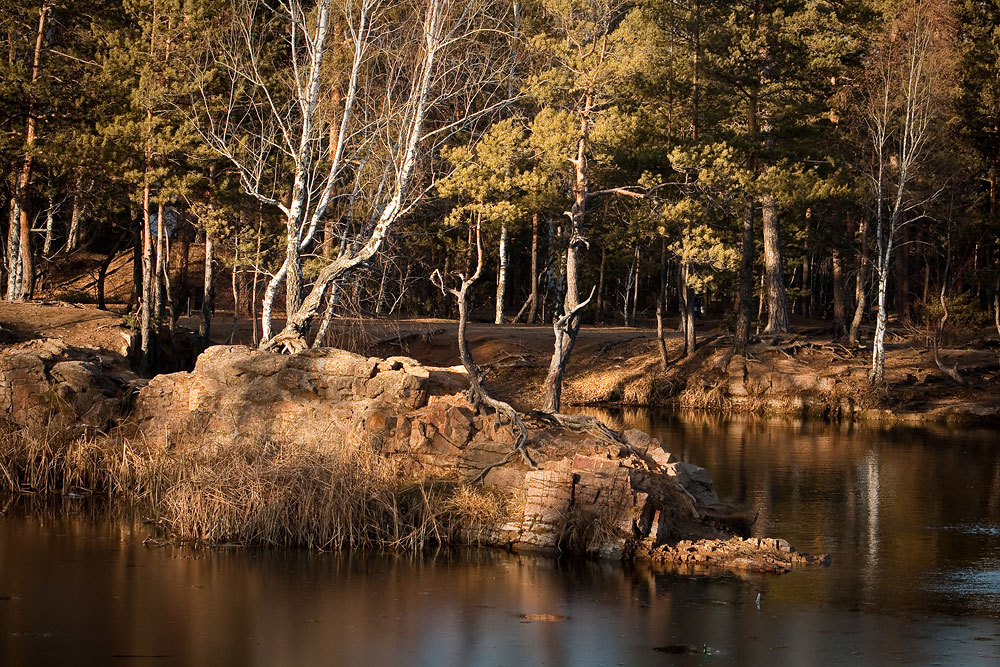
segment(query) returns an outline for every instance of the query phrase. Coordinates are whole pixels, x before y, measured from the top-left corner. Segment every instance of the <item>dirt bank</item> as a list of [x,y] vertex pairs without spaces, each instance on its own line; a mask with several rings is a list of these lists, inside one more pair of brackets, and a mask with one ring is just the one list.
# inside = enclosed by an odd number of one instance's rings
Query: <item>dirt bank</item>
[[[937,368],[926,340],[916,332],[892,329],[887,344],[887,386],[872,391],[867,382],[870,348],[847,349],[814,322],[800,323],[791,334],[755,342],[747,358],[735,357],[723,373],[716,367],[728,344],[724,333],[710,321],[704,323],[699,352],[691,359],[682,360],[682,341],[676,331],[667,332],[668,370],[662,371],[653,329],[584,325],[568,368],[563,395],[565,405],[606,403],[888,421],[1000,421],[1000,347],[989,329],[966,339],[963,345],[940,350],[946,364],[957,364],[968,383],[960,386]],[[471,323],[468,332],[470,348],[487,375],[488,390],[525,412],[542,404],[542,383],[551,351],[552,335],[550,327]],[[457,366],[456,323],[448,320],[373,320],[346,318],[335,320],[328,343],[360,354],[384,357],[403,354],[431,366]],[[117,313],[64,304],[4,304],[0,304],[0,333],[8,342],[56,336],[71,345],[96,347],[120,354],[129,333]],[[232,316],[219,312],[215,318],[213,343],[251,344],[253,335],[245,319],[232,326]],[[198,319],[182,317],[178,326],[187,331],[197,330]]]

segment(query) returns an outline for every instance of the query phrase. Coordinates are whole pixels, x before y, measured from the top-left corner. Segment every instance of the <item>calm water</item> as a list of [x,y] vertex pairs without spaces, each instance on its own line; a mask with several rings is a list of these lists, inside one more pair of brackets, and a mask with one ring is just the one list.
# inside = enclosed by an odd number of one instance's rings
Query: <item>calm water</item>
[[[246,550],[195,551],[142,545],[150,530],[138,521],[112,518],[76,500],[40,513],[9,507],[0,518],[0,665],[214,665],[415,664],[444,665],[737,664],[741,665],[888,664],[1000,665],[1000,432],[993,430],[883,430],[812,423],[735,421],[634,412],[602,417],[652,431],[683,458],[707,467],[713,473],[721,497],[759,509],[756,533],[786,537],[804,551],[832,553],[833,566],[779,576],[698,578],[592,562],[566,562],[482,551],[413,558]],[[551,622],[525,620],[523,614],[552,614],[566,618]]]

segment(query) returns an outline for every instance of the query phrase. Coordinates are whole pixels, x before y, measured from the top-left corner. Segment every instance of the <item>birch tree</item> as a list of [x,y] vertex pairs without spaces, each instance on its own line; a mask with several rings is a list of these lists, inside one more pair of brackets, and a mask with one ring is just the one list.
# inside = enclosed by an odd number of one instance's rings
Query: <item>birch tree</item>
[[939,138],[940,124],[952,93],[953,67],[953,28],[949,5],[935,0],[907,0],[894,8],[896,18],[889,19],[865,73],[862,101],[872,155],[870,179],[875,209],[874,237],[876,249],[874,268],[877,279],[877,313],[869,380],[874,386],[885,381],[885,337],[887,326],[886,304],[892,257],[900,227],[915,215],[914,210],[934,197],[934,193],[920,200],[914,196],[914,185],[935,139]]
[[[281,212],[285,220],[285,257],[266,288],[262,306],[262,348],[291,351],[305,348],[308,331],[334,282],[373,258],[396,221],[414,208],[439,175],[418,174],[418,163],[458,132],[477,133],[481,119],[502,106],[508,68],[502,65],[510,46],[503,41],[507,7],[487,1],[431,0],[425,3],[392,3],[381,0],[332,1],[281,0],[271,4],[252,0],[238,0],[226,32],[207,50],[200,71],[220,70],[222,82],[203,80],[197,125],[206,141],[235,166],[245,191]],[[308,250],[333,201],[353,193],[352,183],[363,191],[368,215],[356,224],[344,223],[334,230],[344,238],[343,251],[321,269],[304,300],[301,254]],[[282,282],[285,286],[286,327],[278,336],[272,335],[273,301]],[[225,103],[217,105],[211,86],[224,89]]]

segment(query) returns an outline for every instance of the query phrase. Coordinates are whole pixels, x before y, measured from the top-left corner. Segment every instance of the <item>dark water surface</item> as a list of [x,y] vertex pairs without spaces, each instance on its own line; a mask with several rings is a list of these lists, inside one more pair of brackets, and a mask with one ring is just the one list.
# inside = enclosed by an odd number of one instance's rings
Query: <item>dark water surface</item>
[[785,665],[866,664],[1000,665],[1000,432],[995,430],[881,429],[822,424],[736,420],[637,413],[602,414],[608,421],[649,429],[683,458],[710,469],[721,497],[759,509],[756,534],[786,537],[802,551],[831,553],[833,566],[768,577],[694,577],[593,562],[572,562],[478,551],[419,558],[258,550],[191,550],[143,545],[151,530],[135,520],[114,518],[78,500],[44,511],[23,511],[11,505],[0,517],[0,665],[490,665],[691,664]]

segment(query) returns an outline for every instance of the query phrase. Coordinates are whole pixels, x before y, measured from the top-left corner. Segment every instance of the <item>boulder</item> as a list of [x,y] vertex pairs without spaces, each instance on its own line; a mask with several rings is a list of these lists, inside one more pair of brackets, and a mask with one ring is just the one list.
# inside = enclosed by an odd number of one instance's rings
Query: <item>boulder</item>
[[0,350],[0,415],[12,424],[31,427],[52,424],[71,429],[91,427],[106,429],[117,423],[126,412],[136,389],[142,382],[115,358],[103,356],[99,348],[70,346],[58,339],[35,339]]

